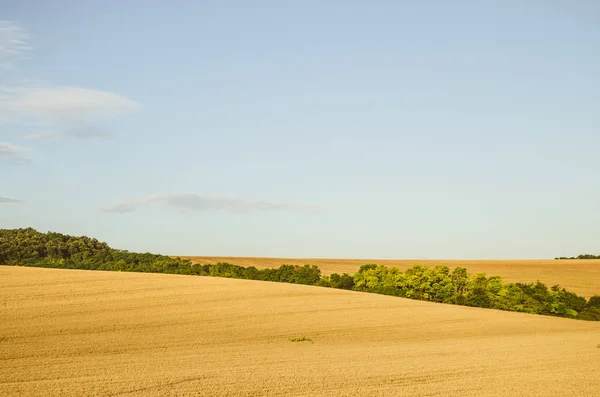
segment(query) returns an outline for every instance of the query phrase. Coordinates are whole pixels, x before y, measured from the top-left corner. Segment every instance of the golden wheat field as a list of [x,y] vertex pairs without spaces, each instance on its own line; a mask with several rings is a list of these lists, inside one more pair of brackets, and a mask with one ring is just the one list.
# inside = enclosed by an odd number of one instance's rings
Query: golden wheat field
[[191,256],[181,256],[181,258],[190,259],[193,263],[206,264],[221,262],[226,262],[242,266],[254,266],[258,268],[267,268],[278,267],[283,264],[300,265],[309,264],[318,266],[323,274],[342,273],[354,274],[363,264],[372,263],[393,267],[397,267],[404,270],[416,264],[431,266],[439,264],[454,267],[465,267],[472,274],[483,272],[490,276],[495,275],[502,276],[506,282],[534,282],[538,279],[550,287],[555,284],[588,298],[593,295],[600,295],[600,260],[454,260],[429,260],[409,259],[393,260],[361,259],[276,258],[242,257]]
[[[309,286],[243,280],[190,276],[10,267],[0,267],[0,396],[509,396],[599,396],[600,384],[600,323],[431,303],[387,296]],[[311,341],[291,342],[290,338],[307,337]]]

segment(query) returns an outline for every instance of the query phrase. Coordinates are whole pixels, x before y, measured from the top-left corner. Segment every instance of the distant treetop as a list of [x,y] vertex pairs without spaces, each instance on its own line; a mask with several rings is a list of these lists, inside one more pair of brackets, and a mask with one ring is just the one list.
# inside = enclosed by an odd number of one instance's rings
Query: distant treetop
[[600,259],[600,255],[584,254],[582,254],[576,257],[556,257],[555,260],[559,260],[576,259]]

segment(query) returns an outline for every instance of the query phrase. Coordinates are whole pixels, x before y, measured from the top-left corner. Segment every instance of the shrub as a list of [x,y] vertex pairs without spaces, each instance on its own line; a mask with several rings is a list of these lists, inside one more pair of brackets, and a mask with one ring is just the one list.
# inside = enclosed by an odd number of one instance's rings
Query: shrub
[[291,338],[288,339],[292,342],[312,342],[312,339],[308,338],[304,336],[301,337]]
[[592,321],[600,321],[600,308],[592,307],[591,308],[587,308],[582,311],[577,317],[578,319]]
[[596,295],[590,298],[586,304],[585,308],[600,308],[600,296]]

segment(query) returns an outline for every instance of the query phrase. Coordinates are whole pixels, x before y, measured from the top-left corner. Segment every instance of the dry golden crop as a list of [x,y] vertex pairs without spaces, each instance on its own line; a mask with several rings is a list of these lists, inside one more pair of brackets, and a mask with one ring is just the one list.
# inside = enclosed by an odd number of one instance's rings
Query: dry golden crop
[[0,266],[0,396],[401,396],[597,396],[600,389],[600,323],[431,303],[387,296],[309,286],[232,279],[169,275],[6,267]]
[[404,270],[416,264],[431,266],[439,264],[448,266],[452,268],[459,266],[464,267],[472,274],[483,272],[490,276],[502,276],[506,282],[534,282],[538,279],[549,287],[558,284],[570,291],[589,298],[593,295],[600,295],[600,260],[454,260],[407,260],[347,259],[279,258],[183,256],[195,263],[205,264],[221,262],[226,262],[242,266],[254,266],[258,268],[269,268],[278,267],[283,264],[300,265],[309,264],[318,266],[321,270],[322,274],[341,273],[345,272],[351,274],[356,273],[362,264],[373,263],[392,267],[397,267]]

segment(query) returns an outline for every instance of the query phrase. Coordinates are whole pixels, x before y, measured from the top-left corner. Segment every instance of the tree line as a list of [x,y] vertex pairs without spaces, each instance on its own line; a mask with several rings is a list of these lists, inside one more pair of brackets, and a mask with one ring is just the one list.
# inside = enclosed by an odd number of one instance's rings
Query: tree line
[[418,265],[403,271],[397,268],[367,264],[362,266],[354,275],[342,274],[321,275],[320,269],[313,265],[283,265],[278,268],[260,269],[224,263],[199,265],[188,260],[150,253],[136,253],[110,248],[107,244],[86,236],[76,237],[53,232],[41,233],[32,228],[19,229],[0,229],[0,265],[7,265],[75,269],[162,273],[219,277],[291,283],[368,292],[443,303],[521,312],[596,321],[600,321],[600,296],[593,296],[588,300],[556,285],[550,288],[538,281],[534,283],[504,283],[500,276],[488,276],[484,273],[470,275],[465,268],[458,267],[451,270],[448,266],[440,265],[430,268]]
[[549,288],[542,282],[528,283],[504,283],[499,276],[487,276],[484,272],[470,276],[465,268],[458,267],[452,270],[445,266],[439,265],[432,268],[416,265],[403,272],[396,268],[391,268],[374,265],[363,265],[354,277],[355,285],[352,289],[356,290],[437,302],[477,307],[581,319],[586,320],[600,320],[600,296],[594,296],[588,300],[556,285]]
[[586,254],[581,254],[576,257],[556,257],[555,260],[559,260],[576,259],[600,259],[600,255]]

